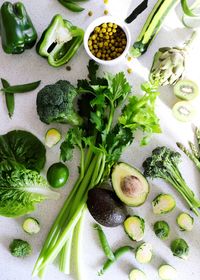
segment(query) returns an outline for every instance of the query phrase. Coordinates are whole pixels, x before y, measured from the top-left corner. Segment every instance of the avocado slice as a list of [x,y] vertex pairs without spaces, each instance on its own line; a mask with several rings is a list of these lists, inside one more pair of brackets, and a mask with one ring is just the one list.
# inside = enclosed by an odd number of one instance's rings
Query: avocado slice
[[114,166],[111,177],[112,177],[112,184],[118,198],[127,205],[129,206],[133,206],[134,207],[142,205],[146,200],[149,192],[149,185],[145,177],[136,169],[128,164],[121,162]]

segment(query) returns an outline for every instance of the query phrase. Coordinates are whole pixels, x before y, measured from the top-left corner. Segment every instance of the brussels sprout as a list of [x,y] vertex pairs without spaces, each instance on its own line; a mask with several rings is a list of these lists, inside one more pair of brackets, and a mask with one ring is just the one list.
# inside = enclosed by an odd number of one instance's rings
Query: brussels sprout
[[189,247],[187,243],[184,239],[179,238],[172,241],[170,248],[171,246],[171,250],[174,256],[178,257],[185,260],[188,258],[189,251]]
[[157,221],[154,225],[154,231],[157,237],[163,240],[167,239],[169,235],[170,232],[170,228],[167,222],[163,221]]

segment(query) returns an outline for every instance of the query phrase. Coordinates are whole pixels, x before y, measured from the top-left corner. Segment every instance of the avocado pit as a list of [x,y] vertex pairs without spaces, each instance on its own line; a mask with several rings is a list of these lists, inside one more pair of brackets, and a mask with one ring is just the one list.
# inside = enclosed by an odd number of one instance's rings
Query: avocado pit
[[123,178],[121,182],[121,189],[124,195],[130,197],[136,196],[137,194],[141,193],[141,191],[143,188],[142,184],[138,177],[134,176],[135,175],[131,175]]

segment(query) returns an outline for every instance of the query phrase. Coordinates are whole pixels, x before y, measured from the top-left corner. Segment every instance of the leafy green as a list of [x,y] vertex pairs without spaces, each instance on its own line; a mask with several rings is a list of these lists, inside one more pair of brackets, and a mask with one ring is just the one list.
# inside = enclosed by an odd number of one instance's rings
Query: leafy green
[[73,150],[75,147],[76,146],[80,148],[81,150],[82,146],[82,130],[76,127],[75,128],[71,128],[68,132],[66,136],[65,141],[62,143],[60,148],[61,150],[60,156],[63,161],[66,161],[71,159],[73,155]]
[[0,163],[0,215],[10,217],[16,217],[21,216],[34,211],[36,203],[39,203],[46,199],[58,199],[59,194],[55,193],[48,189],[48,185],[46,181],[37,171],[26,169],[23,165],[19,164],[14,161],[5,160]]
[[39,172],[44,166],[46,159],[46,151],[44,146],[39,139],[29,132],[21,130],[13,130],[4,135],[0,135],[0,162],[4,161],[5,160],[12,160],[24,165],[27,169],[37,170]]
[[[87,199],[87,194],[90,189],[96,186],[110,175],[110,171],[112,167],[119,159],[122,153],[133,141],[135,132],[139,129],[143,130],[148,138],[152,132],[160,132],[160,128],[158,120],[155,114],[155,103],[158,93],[156,87],[148,84],[143,85],[144,95],[127,98],[131,91],[131,87],[126,78],[125,74],[121,72],[115,75],[105,74],[103,78],[97,77],[98,66],[94,61],[90,61],[88,66],[89,74],[88,79],[78,81],[77,90],[79,94],[78,107],[79,114],[83,119],[83,123],[76,128],[75,126],[68,130],[65,140],[61,145],[61,159],[65,161],[72,158],[74,147],[78,148],[81,155],[80,159],[79,176],[73,188],[55,222],[49,234],[34,268],[33,275],[42,275],[46,266],[53,261],[61,251],[61,262],[63,271],[63,263],[69,263],[69,255],[67,255],[66,248],[71,248],[71,236],[79,219]],[[121,250],[115,252],[116,257],[120,256]],[[111,264],[109,262],[105,264],[105,268]],[[78,239],[76,238],[74,243],[78,244]],[[127,251],[127,247],[121,251]],[[123,105],[128,101],[127,105]]]

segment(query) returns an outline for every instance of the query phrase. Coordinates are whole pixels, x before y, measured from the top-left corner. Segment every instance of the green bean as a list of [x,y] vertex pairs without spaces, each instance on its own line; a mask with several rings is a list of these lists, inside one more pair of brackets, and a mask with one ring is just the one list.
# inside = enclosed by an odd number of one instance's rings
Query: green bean
[[125,246],[118,248],[114,253],[115,259],[113,260],[109,260],[109,259],[104,263],[103,267],[98,273],[99,276],[103,275],[108,268],[124,254],[133,250],[134,249],[130,246]]
[[[14,100],[14,94],[12,93],[5,93],[6,104],[9,116],[11,118],[14,112],[15,101]],[[4,88],[6,88],[10,86],[10,84],[5,79],[1,79],[2,84]]]
[[100,225],[96,224],[94,224],[94,230],[95,228],[98,232],[99,239],[103,250],[106,256],[109,260],[114,261],[115,259],[115,257],[112,251],[108,242],[105,234],[102,229]]
[[72,1],[60,0],[58,0],[62,5],[68,9],[73,12],[81,12],[85,9],[83,8],[79,5]]

